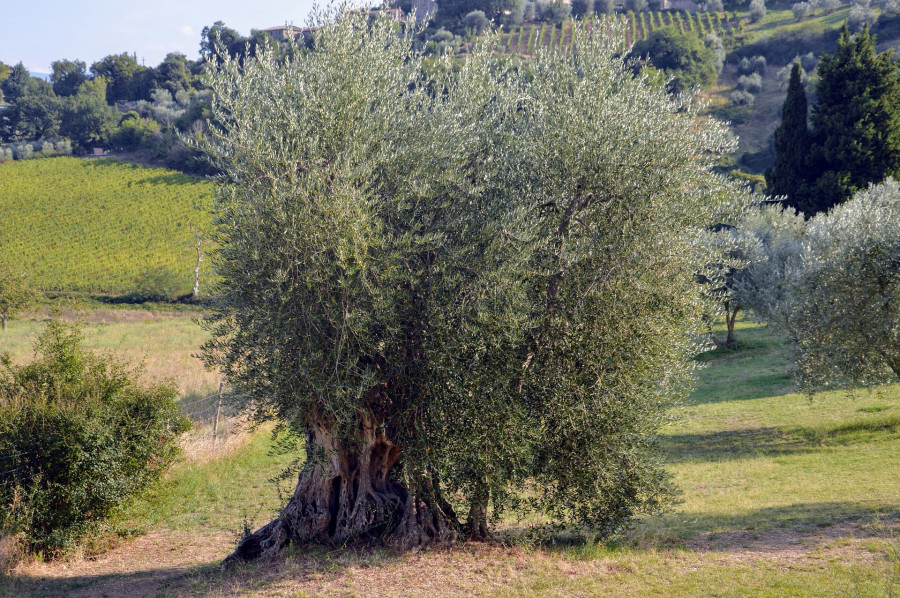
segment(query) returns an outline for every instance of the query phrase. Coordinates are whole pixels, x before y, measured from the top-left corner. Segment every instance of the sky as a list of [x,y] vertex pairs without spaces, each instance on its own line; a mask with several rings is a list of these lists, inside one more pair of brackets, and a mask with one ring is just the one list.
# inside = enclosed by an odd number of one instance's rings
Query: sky
[[251,29],[263,29],[287,24],[304,25],[314,0],[218,0],[211,2],[182,0],[0,0],[0,61],[12,66],[20,61],[33,73],[50,73],[50,62],[60,59],[83,60],[88,66],[105,56],[124,52],[137,55],[137,59],[148,67],[158,65],[169,52],[181,52],[191,59],[198,59],[201,30],[219,20],[243,35],[248,35]]

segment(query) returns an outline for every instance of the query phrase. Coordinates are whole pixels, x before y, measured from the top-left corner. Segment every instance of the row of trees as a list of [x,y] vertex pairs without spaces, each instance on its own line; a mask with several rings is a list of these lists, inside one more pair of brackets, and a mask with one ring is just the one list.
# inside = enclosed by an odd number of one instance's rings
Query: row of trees
[[49,82],[31,75],[22,63],[10,67],[0,62],[0,144],[8,144],[0,159],[10,156],[18,158],[44,154],[39,148],[71,142],[75,152],[88,151],[91,147],[111,145],[132,150],[144,149],[170,166],[194,172],[207,169],[177,137],[176,132],[193,134],[210,114],[209,97],[199,78],[209,61],[221,62],[226,55],[242,61],[262,45],[276,51],[279,47],[266,32],[254,32],[248,37],[242,36],[219,21],[202,31],[200,60],[191,60],[179,53],[170,53],[157,67],[144,67],[135,56],[125,53],[108,55],[88,67],[84,61],[63,59],[52,62]]
[[780,125],[774,135],[775,164],[766,174],[768,190],[772,195],[784,197],[785,204],[811,216],[842,202],[872,182],[880,182],[889,176],[900,177],[900,76],[891,51],[876,54],[874,38],[866,27],[854,36],[846,26],[842,29],[836,53],[822,57],[817,66],[818,81],[815,90],[817,100],[810,113],[800,63],[794,63]]

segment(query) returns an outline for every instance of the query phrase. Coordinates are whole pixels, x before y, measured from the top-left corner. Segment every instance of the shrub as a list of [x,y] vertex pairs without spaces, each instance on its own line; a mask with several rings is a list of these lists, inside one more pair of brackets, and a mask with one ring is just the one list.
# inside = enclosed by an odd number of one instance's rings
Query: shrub
[[155,301],[168,301],[175,298],[181,285],[178,275],[168,268],[161,267],[147,269],[139,275],[135,281],[135,290],[127,296],[128,300],[136,302]]
[[175,390],[168,386],[141,387],[136,381],[137,374],[108,356],[95,356],[84,349],[78,327],[51,320],[37,342],[35,360],[26,366],[13,366],[6,357],[0,375],[0,455],[3,459],[0,477],[0,529],[6,534],[22,533],[29,549],[50,556],[69,551],[78,541],[107,527],[110,516],[157,479],[178,455],[177,436],[187,429],[187,421],[181,416],[175,401]]
[[752,0],[750,4],[749,11],[749,15],[751,22],[755,23],[763,19],[766,15],[766,8],[764,0]]
[[765,74],[767,67],[767,61],[765,57],[761,55],[757,55],[755,56],[742,58],[738,64],[738,75],[747,75],[755,73],[762,75]]
[[478,10],[474,10],[466,14],[463,19],[463,23],[466,29],[477,35],[481,33],[489,27],[490,27],[490,22],[483,11]]
[[717,73],[721,73],[725,61],[726,55],[724,44],[721,38],[714,33],[707,33],[704,38],[704,44],[713,52],[715,63]]
[[625,0],[624,5],[625,9],[632,11],[636,13],[647,9],[648,5],[647,0]]
[[729,95],[729,99],[735,106],[748,106],[753,104],[755,100],[754,94],[745,90],[734,90]]
[[874,10],[869,6],[868,2],[862,2],[853,4],[847,18],[847,24],[852,31],[860,31],[866,24],[870,25],[875,22],[876,18]]
[[750,75],[743,75],[738,78],[737,83],[737,88],[746,91],[753,93],[758,93],[762,88],[762,81],[759,74],[754,73]]
[[594,5],[594,9],[597,15],[613,14],[615,9],[614,2],[611,0],[595,0]]
[[792,5],[791,8],[795,18],[799,21],[807,17],[811,9],[811,5],[807,2],[799,2]]

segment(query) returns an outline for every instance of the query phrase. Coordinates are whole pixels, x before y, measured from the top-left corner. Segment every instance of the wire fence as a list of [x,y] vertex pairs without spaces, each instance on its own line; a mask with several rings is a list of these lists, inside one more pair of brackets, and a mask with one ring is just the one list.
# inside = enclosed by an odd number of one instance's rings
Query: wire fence
[[[212,394],[178,403],[182,414],[196,424],[212,426],[211,432],[213,439],[216,439],[219,429],[220,418],[223,414],[224,385],[220,384],[218,391]],[[39,455],[39,450],[28,451],[5,454],[0,453],[0,489],[15,482],[16,478],[13,474],[26,468],[27,464],[26,458]]]

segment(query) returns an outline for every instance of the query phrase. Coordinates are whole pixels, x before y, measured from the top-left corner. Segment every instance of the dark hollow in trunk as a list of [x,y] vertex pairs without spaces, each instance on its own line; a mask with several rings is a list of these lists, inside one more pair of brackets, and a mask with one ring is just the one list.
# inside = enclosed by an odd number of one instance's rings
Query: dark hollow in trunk
[[290,500],[277,518],[243,539],[225,562],[246,561],[273,556],[289,544],[299,545],[313,543],[329,545],[340,545],[357,540],[368,540],[403,549],[456,540],[459,526],[451,509],[442,500],[433,484],[428,480],[410,487],[391,474],[400,464],[401,450],[386,437],[369,417],[362,422],[360,438],[351,443],[338,439],[325,424],[313,424],[307,432],[307,464],[300,474],[297,486]]

